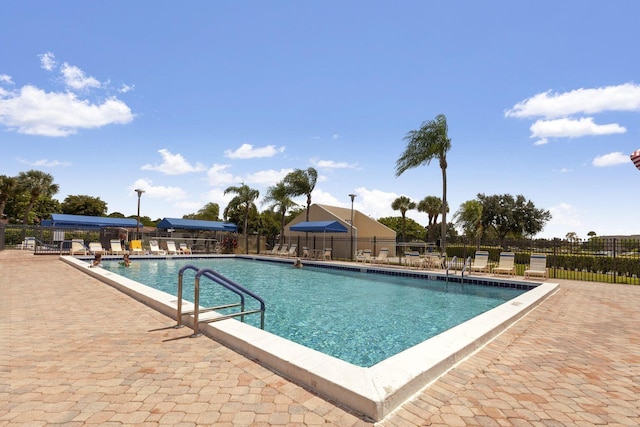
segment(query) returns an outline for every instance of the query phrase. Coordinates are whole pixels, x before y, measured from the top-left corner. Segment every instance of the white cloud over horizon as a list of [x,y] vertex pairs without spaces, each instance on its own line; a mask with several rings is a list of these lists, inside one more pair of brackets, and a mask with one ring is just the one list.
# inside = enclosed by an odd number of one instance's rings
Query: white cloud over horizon
[[173,154],[166,149],[157,150],[161,155],[163,159],[163,163],[159,165],[144,164],[140,169],[144,170],[158,171],[167,175],[178,175],[188,173],[206,171],[206,167],[202,164],[198,163],[192,164],[186,161],[186,160],[181,154]]
[[241,146],[234,150],[225,150],[224,154],[226,158],[235,159],[245,159],[258,158],[271,157],[282,152],[286,149],[283,147],[276,148],[274,145],[269,145],[264,147],[258,148],[254,148],[254,146],[246,143],[241,145]]

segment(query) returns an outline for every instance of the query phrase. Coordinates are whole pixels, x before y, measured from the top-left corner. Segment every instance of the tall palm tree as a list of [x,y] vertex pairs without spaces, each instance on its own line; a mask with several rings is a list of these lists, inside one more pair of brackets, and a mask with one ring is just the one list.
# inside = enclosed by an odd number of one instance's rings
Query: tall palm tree
[[447,166],[446,154],[451,147],[451,142],[448,136],[448,128],[445,115],[440,114],[433,120],[423,122],[419,130],[412,130],[407,133],[404,139],[407,143],[405,150],[396,163],[396,178],[407,170],[424,164],[429,165],[432,160],[438,158],[442,174],[443,187],[442,206],[441,214],[442,216],[441,240],[442,250],[446,252],[446,220],[447,200],[446,196],[447,192],[446,170]]
[[288,195],[294,197],[304,195],[306,195],[307,199],[306,206],[307,206],[306,221],[309,221],[310,208],[311,202],[311,194],[314,189],[317,182],[318,175],[317,170],[311,167],[305,170],[296,169],[285,176],[284,181]]
[[406,196],[400,196],[393,201],[391,206],[393,210],[398,210],[401,212],[402,220],[402,241],[405,241],[406,223],[406,212],[416,208],[416,203],[412,201]]
[[437,224],[437,216],[441,213],[442,209],[442,201],[439,197],[433,196],[428,196],[423,199],[417,204],[417,211],[427,213],[428,217],[428,223],[427,227],[428,233],[428,241],[433,241],[433,236],[434,230],[433,225]]
[[268,187],[263,203],[268,205],[269,209],[280,214],[281,218],[280,239],[280,243],[283,244],[286,214],[289,209],[298,205],[290,199],[287,193],[287,189],[283,181],[279,181],[275,186]]
[[24,191],[30,194],[29,202],[24,214],[23,224],[27,225],[28,223],[29,215],[37,199],[41,196],[51,197],[59,191],[59,185],[53,183],[53,176],[44,172],[33,170],[28,170],[30,171],[20,173],[17,179],[18,183],[18,187],[20,191]]
[[245,248],[247,255],[249,250],[248,239],[248,231],[247,227],[248,221],[248,217],[250,209],[256,206],[254,202],[259,196],[259,191],[248,186],[243,183],[239,186],[230,186],[224,190],[224,194],[232,193],[237,195],[229,202],[227,209],[230,207],[243,210],[244,214],[244,226],[243,230],[245,235]]
[[7,202],[9,198],[13,196],[16,190],[17,186],[17,182],[16,178],[4,175],[0,175],[0,221],[4,214],[4,210]]

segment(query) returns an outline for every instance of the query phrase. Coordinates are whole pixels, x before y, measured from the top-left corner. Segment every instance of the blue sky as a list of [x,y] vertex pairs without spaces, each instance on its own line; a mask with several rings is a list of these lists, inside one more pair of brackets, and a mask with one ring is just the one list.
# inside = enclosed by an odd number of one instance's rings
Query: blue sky
[[[405,147],[404,134],[443,113],[447,116],[452,147],[447,156],[448,198],[452,214],[478,194],[521,194],[554,216],[539,237],[563,237],[570,231],[585,239],[590,230],[600,235],[637,233],[639,174],[628,155],[640,147],[640,57],[638,53],[640,3],[633,1],[462,1],[440,2],[418,1],[297,1],[171,2],[163,1],[28,1],[2,3],[0,22],[0,174],[15,176],[32,168],[52,174],[61,191],[55,196],[62,202],[67,195],[91,195],[108,203],[109,213],[136,214],[136,188],[142,188],[141,213],[152,218],[181,217],[215,201],[223,210],[230,198],[223,189],[243,182],[262,193],[293,169],[315,167],[320,176],[312,202],[351,207],[349,192],[357,195],[353,207],[374,218],[400,215],[389,206],[401,194],[417,202],[427,196],[442,196],[441,172],[437,161],[395,177],[395,164]],[[414,210],[406,215],[425,225],[427,216]]]

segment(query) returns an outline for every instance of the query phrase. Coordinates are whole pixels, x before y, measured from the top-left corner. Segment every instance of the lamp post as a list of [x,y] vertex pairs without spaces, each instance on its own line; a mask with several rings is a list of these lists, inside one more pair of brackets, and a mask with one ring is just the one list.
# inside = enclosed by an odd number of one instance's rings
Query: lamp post
[[354,255],[353,238],[353,213],[354,215],[353,206],[354,200],[356,196],[355,194],[348,194],[351,199],[351,213],[350,232],[351,248],[350,253],[351,251],[350,258],[352,262],[353,260]]
[[136,233],[136,237],[139,241],[140,237],[139,229],[140,219],[140,202],[141,196],[145,191],[141,189],[136,189],[133,191],[137,192],[138,196],[137,211],[137,216]]

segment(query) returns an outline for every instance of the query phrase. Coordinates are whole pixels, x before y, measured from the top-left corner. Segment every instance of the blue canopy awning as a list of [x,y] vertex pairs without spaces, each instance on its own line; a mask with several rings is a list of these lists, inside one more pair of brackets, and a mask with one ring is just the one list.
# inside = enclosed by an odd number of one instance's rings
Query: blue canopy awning
[[[135,228],[139,225],[136,219],[126,218],[120,218],[104,217],[77,215],[64,214],[52,214],[50,220],[43,220],[41,223],[42,226],[50,226],[56,228]],[[143,226],[140,222],[139,227]]]
[[237,232],[237,225],[232,223],[216,221],[197,220],[174,218],[165,218],[157,224],[157,229],[172,229],[195,230],[220,231]]
[[337,221],[315,221],[313,222],[301,222],[291,226],[289,231],[306,232],[315,232],[338,233],[345,233],[348,231],[346,227]]

